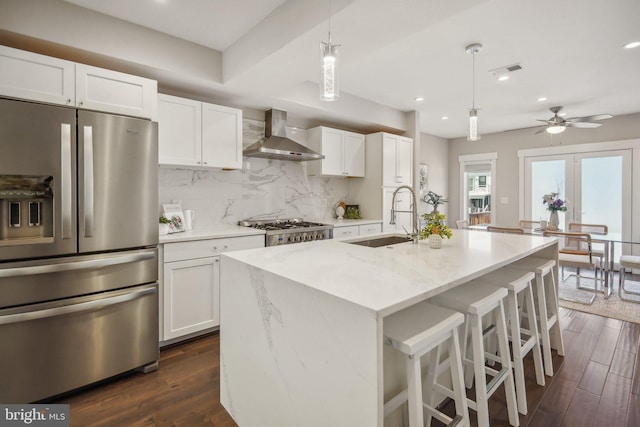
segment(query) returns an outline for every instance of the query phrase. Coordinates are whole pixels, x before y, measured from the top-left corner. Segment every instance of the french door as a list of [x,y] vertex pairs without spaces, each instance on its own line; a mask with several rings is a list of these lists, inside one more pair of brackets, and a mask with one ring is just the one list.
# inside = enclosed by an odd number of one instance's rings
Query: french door
[[543,195],[551,193],[558,193],[558,197],[567,202],[567,212],[559,212],[560,228],[566,229],[570,222],[579,222],[587,224],[607,224],[610,233],[620,233],[623,239],[629,240],[631,236],[631,199],[632,177],[631,173],[632,155],[631,149],[622,150],[529,157],[525,157],[525,178],[524,212],[528,220],[548,219],[549,213],[543,203]]

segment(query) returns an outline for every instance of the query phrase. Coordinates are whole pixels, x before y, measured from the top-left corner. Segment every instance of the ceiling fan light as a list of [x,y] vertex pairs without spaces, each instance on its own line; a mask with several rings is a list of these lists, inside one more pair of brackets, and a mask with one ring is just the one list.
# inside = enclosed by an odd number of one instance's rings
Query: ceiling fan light
[[546,128],[546,132],[550,134],[558,134],[563,132],[566,130],[566,126],[560,125],[554,125]]

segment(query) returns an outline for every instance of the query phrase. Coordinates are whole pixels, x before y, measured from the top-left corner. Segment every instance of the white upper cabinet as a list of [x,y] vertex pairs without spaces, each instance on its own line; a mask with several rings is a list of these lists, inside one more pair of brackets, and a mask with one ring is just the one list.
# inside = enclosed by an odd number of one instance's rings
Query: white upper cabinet
[[158,94],[158,104],[159,164],[165,164],[191,166],[200,166],[202,154],[201,108],[202,102],[162,94]]
[[204,166],[221,168],[238,169],[242,168],[242,111],[238,109],[205,103],[202,103],[202,157]]
[[157,81],[119,72],[81,64],[76,64],[76,106],[80,108],[146,118],[155,118],[157,105]]
[[382,159],[383,173],[383,186],[389,186],[412,185],[413,142],[411,138],[404,137],[390,134],[383,134],[383,155]]
[[311,149],[324,155],[325,159],[309,162],[307,168],[309,175],[365,177],[365,136],[360,134],[341,130],[324,127],[317,127],[308,130],[308,144]]
[[155,118],[157,105],[157,82],[149,79],[59,59],[3,46],[0,46],[0,94],[6,96],[99,111],[145,118]]
[[0,94],[10,97],[64,105],[75,105],[75,63],[60,59],[11,48],[4,46],[0,46]]
[[[389,225],[391,206],[391,196],[396,188],[403,185],[413,186],[413,139],[383,132],[366,135],[366,177],[361,180],[353,180],[350,184],[350,201],[360,204],[360,211],[364,218],[371,219],[381,219],[383,231],[396,230],[402,230],[402,226],[410,225],[410,217],[398,214],[395,226]],[[400,210],[408,210],[410,205],[408,193],[404,192],[397,197],[395,209]]]
[[242,111],[238,109],[220,106],[193,100],[161,94],[158,97],[159,146],[159,164],[172,165],[215,168],[236,169],[242,168]]

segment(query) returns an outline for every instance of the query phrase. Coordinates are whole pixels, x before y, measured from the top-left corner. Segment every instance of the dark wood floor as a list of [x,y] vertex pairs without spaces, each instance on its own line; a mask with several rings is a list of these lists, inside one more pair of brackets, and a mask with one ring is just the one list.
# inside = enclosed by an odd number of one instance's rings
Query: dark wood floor
[[[637,356],[640,338],[640,325],[561,308],[561,322],[565,344],[565,358],[554,355],[555,376],[547,379],[546,387],[537,387],[531,356],[526,361],[529,415],[520,417],[520,426],[550,427],[555,426],[633,427],[640,426],[640,360]],[[149,374],[132,374],[60,399],[55,403],[69,403],[71,407],[71,427],[102,426],[182,426],[189,427],[206,426],[227,427],[236,425],[219,402],[219,336],[218,333],[162,350],[159,370]],[[508,426],[508,420],[502,391],[498,390],[490,402],[491,421],[493,426]]]

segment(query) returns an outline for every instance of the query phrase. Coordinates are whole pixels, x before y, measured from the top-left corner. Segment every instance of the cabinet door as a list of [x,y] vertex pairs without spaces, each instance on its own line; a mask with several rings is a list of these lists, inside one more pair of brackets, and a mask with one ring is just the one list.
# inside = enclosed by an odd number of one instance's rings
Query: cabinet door
[[150,119],[156,117],[157,101],[157,82],[152,80],[141,77],[82,64],[76,64],[76,106],[81,108]]
[[348,226],[334,227],[333,232],[333,238],[334,238],[357,237],[359,234],[359,230],[357,225],[353,225],[355,226]]
[[413,144],[412,139],[402,137],[397,139],[396,151],[397,155],[396,160],[396,173],[398,181],[398,185],[407,185],[412,186],[413,184],[412,180],[413,158]]
[[236,169],[242,169],[242,110],[204,103],[202,105],[202,166]]
[[7,47],[0,45],[0,94],[10,97],[33,100],[62,105],[74,105],[75,97],[75,64],[72,62]]
[[390,224],[391,219],[392,197],[395,190],[394,188],[386,188],[382,190],[383,192],[383,212],[382,231],[396,231],[405,232],[405,230],[411,232],[413,228],[412,222],[411,205],[411,194],[407,191],[402,191],[397,194],[395,204],[395,211],[407,211],[405,212],[396,212],[396,224]]
[[219,256],[198,259],[164,263],[164,329],[164,341],[192,333],[219,326]]
[[160,94],[158,98],[158,123],[159,163],[162,164],[195,166],[200,165],[202,144],[201,143],[201,102],[188,99]]
[[359,235],[362,236],[378,233],[382,232],[382,227],[381,223],[377,223],[373,224],[359,225]]
[[392,135],[387,135],[385,134],[383,138],[382,151],[383,186],[396,187],[401,183],[397,175],[397,137]]
[[343,166],[343,131],[326,128],[322,128],[322,153],[325,157],[322,161],[322,175],[330,175],[343,176],[347,174]]
[[365,177],[365,139],[364,135],[348,132],[344,132],[343,147],[343,157],[344,171],[348,176],[355,177]]

